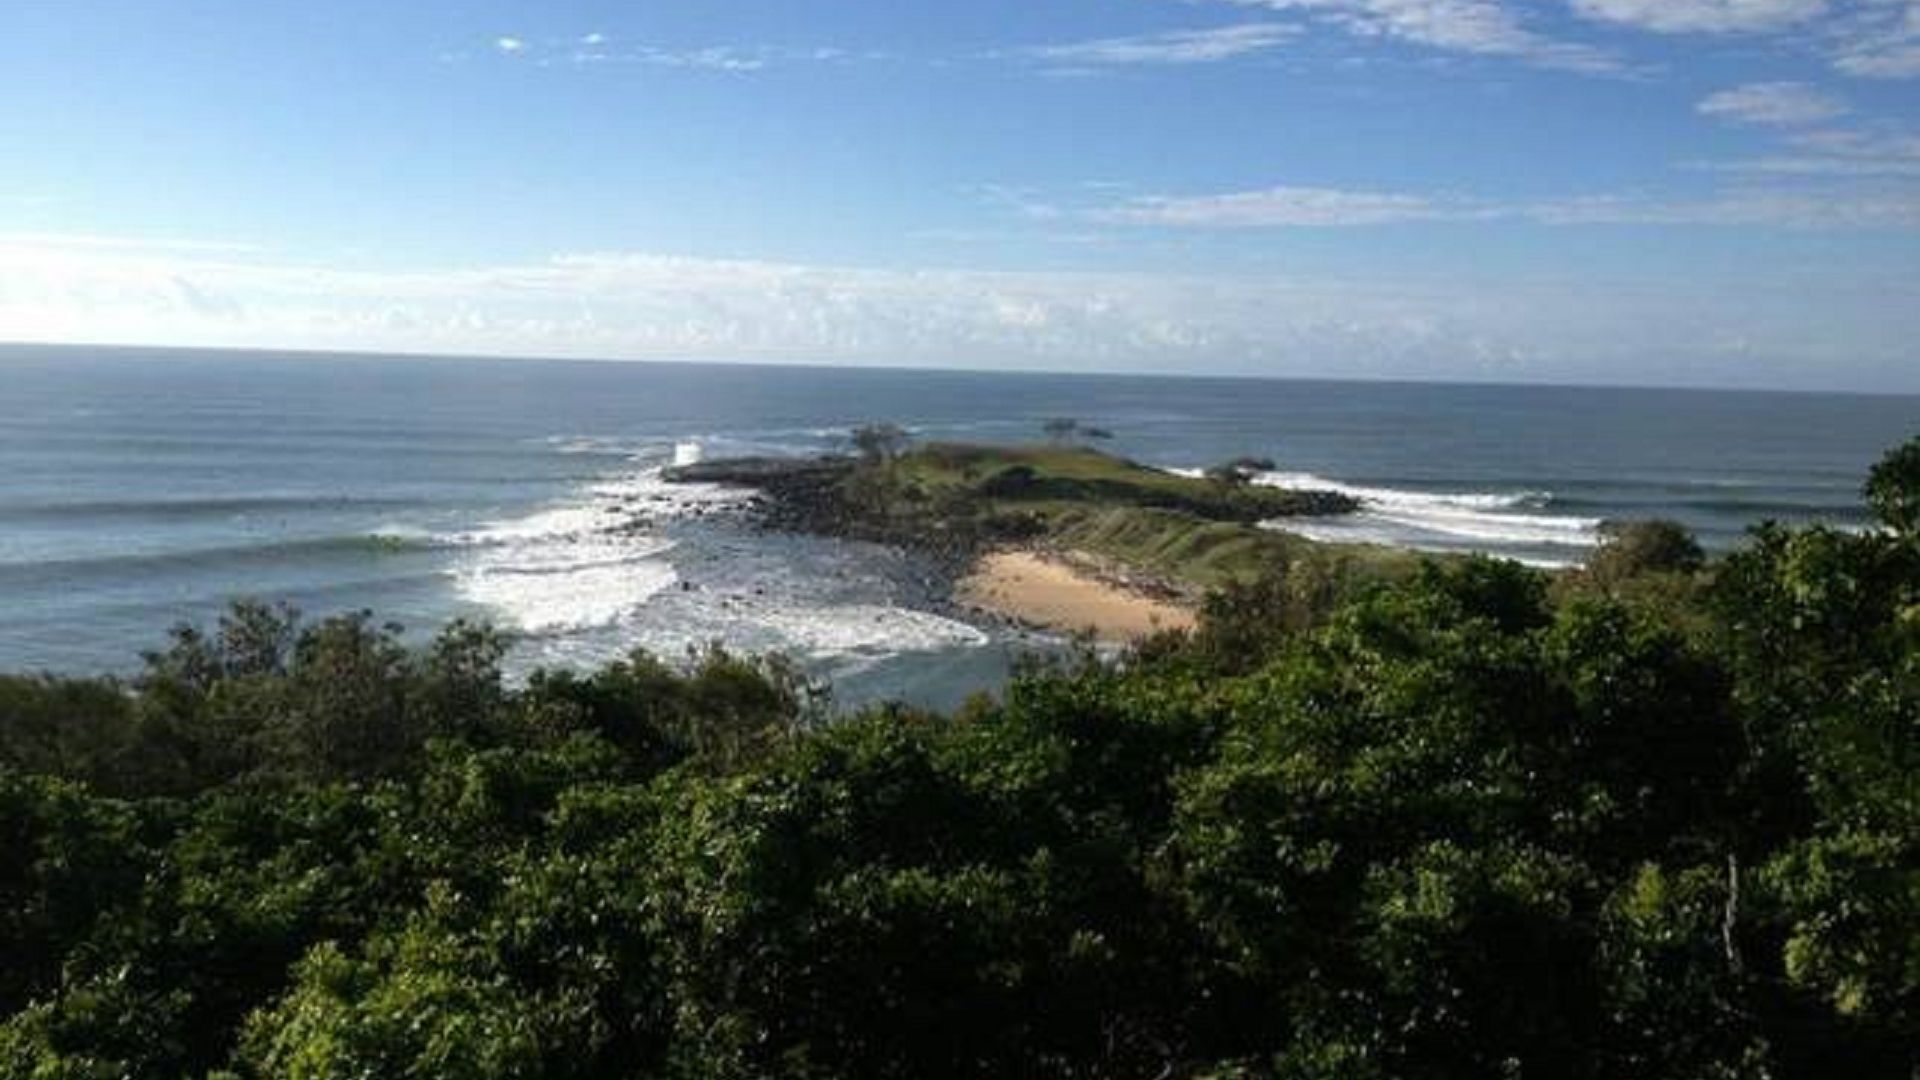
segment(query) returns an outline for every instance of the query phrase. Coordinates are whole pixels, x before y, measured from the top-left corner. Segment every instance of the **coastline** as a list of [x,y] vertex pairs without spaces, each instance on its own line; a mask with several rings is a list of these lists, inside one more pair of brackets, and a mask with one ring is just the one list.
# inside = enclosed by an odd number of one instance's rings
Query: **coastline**
[[1193,628],[1196,609],[1178,592],[1105,571],[1086,557],[1027,547],[993,549],[980,555],[954,585],[954,601],[962,607],[1021,624],[1066,633],[1090,632],[1100,643],[1130,644],[1161,630]]
[[1261,527],[1279,518],[1356,512],[1359,500],[1340,492],[1288,489],[1154,468],[1082,446],[933,443],[857,456],[826,454],[806,458],[746,457],[688,462],[662,470],[664,481],[747,488],[755,494],[737,508],[760,529],[886,544],[927,560],[933,604],[1003,623],[1064,634],[1088,634],[1103,644],[1131,644],[1162,630],[1193,628],[1201,591],[1261,572],[1302,542]]

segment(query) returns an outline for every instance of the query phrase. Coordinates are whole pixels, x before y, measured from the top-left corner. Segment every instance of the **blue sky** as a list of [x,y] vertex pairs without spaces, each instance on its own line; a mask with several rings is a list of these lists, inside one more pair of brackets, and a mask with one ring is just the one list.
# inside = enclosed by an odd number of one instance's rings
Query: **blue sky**
[[1061,0],[1014,2],[342,2],[297,4],[150,0],[15,0],[0,28],[0,339],[474,353],[1294,375],[1920,390],[1920,0]]

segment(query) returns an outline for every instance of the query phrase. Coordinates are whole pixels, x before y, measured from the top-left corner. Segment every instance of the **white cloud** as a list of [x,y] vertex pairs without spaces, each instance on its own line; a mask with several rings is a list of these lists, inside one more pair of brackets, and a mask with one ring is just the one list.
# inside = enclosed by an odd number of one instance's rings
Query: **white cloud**
[[[1831,62],[1838,71],[1862,78],[1920,78],[1920,0],[1563,0],[1570,11],[1593,22],[1663,34],[1772,36],[1783,46],[1808,52]],[[1538,66],[1598,74],[1634,74],[1635,70],[1613,52],[1593,44],[1547,34],[1525,16],[1549,6],[1539,0],[1217,0],[1277,12],[1305,13],[1359,37],[1392,39],[1459,53],[1508,57]]]
[[[1799,229],[1920,228],[1920,192],[1837,187],[1813,191],[1748,186],[1693,199],[1609,195],[1514,201],[1320,188],[1279,187],[1250,191],[1187,196],[1146,196],[1084,212],[1084,217],[1110,225],[1192,229],[1258,229],[1365,227],[1422,222],[1476,223],[1507,221],[1553,226],[1633,225],[1770,227]],[[1826,176],[1873,175],[1867,170],[1832,169]],[[1899,175],[1889,168],[1880,175]]]
[[1836,129],[1793,132],[1784,139],[1785,152],[1752,159],[1702,162],[1699,167],[1722,172],[1780,176],[1854,178],[1920,178],[1920,134],[1896,128]]
[[1612,54],[1588,45],[1548,37],[1528,27],[1513,10],[1497,0],[1229,0],[1236,4],[1273,10],[1315,13],[1358,36],[1393,38],[1433,48],[1479,55],[1509,57],[1539,66],[1597,74],[1622,72],[1624,66]]
[[1771,155],[1757,158],[1699,163],[1699,167],[1717,172],[1788,177],[1867,178],[1878,177],[1901,178],[1920,178],[1920,158],[1867,158],[1803,155]]
[[1589,18],[1662,33],[1748,33],[1778,30],[1808,22],[1825,14],[1830,9],[1827,0],[1572,0],[1573,9]]
[[1862,130],[1825,130],[1796,133],[1788,138],[1788,143],[1801,150],[1859,160],[1901,160],[1920,163],[1920,133],[1900,128],[1879,127]]
[[1045,198],[1034,189],[1015,185],[989,183],[969,186],[963,190],[991,206],[1012,211],[1024,218],[1036,221],[1055,220],[1065,215],[1062,208]]
[[1870,78],[1908,78],[1920,76],[1920,0],[1865,0],[1864,6],[1841,21],[1836,31],[1838,42],[1832,51],[1834,65],[1846,74]]
[[1061,65],[1160,65],[1216,62],[1268,50],[1297,37],[1300,28],[1282,23],[1259,22],[1202,30],[1182,30],[1146,35],[1106,38],[1025,49],[1019,55]]
[[1701,100],[1696,107],[1701,114],[1737,123],[1774,126],[1801,127],[1819,123],[1844,114],[1848,107],[1838,98],[1807,83],[1795,82],[1766,82],[1748,84],[1715,93]]
[[[237,261],[223,255],[0,241],[0,340],[736,361],[742,360],[1414,378],[1495,378],[1915,386],[1909,344],[1920,337],[1920,292],[1906,279],[1756,280],[1731,289],[1684,279],[1620,283],[1530,274],[1511,279],[1420,279],[1057,273],[853,268],[620,253],[566,255],[535,262],[460,268],[385,270]],[[1767,345],[1730,361],[1722,344],[1736,336]],[[1588,214],[1621,217],[1619,207],[1588,207]]]
[[583,40],[563,59],[576,65],[631,65],[738,73],[761,71],[777,64],[797,63],[840,64],[891,59],[890,54],[875,52],[857,53],[830,45],[800,48],[772,46],[716,45],[689,47],[670,47],[647,44],[613,43],[603,35],[587,35],[599,41]]
[[[856,55],[833,47],[796,48],[744,45],[667,46],[643,43],[616,43],[609,35],[595,30],[578,37],[537,42],[510,36],[497,38],[493,49],[502,56],[527,56],[543,67],[559,64],[592,65],[634,65],[737,73],[760,71],[777,62],[806,61],[825,63],[845,62]],[[878,59],[880,54],[861,54],[862,59]],[[462,59],[457,55],[449,55],[448,60]]]
[[685,50],[643,49],[636,54],[641,61],[659,66],[676,67],[732,72],[745,72],[761,70],[768,65],[766,54],[725,46],[712,46]]
[[1796,34],[1789,42],[1823,57],[1845,74],[1866,78],[1920,78],[1920,0],[1570,0],[1575,11],[1592,19],[1660,33],[1683,34]]
[[1149,226],[1220,228],[1330,227],[1375,225],[1444,218],[1460,211],[1422,196],[1309,187],[1279,186],[1261,190],[1192,196],[1143,196],[1113,207],[1094,210],[1089,216],[1108,223]]
[[1358,292],[1327,282],[1239,282],[1118,274],[869,269],[615,253],[566,255],[535,263],[463,269],[386,271],[236,263],[216,257],[120,253],[0,244],[0,339],[368,349],[515,355],[993,365],[1132,370],[1301,364],[1339,355],[1362,371],[1379,364],[1439,363],[1458,343],[1445,327],[1444,306],[1377,286]]
[[1835,57],[1835,66],[1845,73],[1861,77],[1897,79],[1920,76],[1920,36],[1903,40],[1883,39],[1849,46]]
[[1547,225],[1680,225],[1806,229],[1920,229],[1920,196],[1906,191],[1813,191],[1758,188],[1732,191],[1697,200],[1672,200],[1602,196],[1548,201],[1517,209],[1518,214]]

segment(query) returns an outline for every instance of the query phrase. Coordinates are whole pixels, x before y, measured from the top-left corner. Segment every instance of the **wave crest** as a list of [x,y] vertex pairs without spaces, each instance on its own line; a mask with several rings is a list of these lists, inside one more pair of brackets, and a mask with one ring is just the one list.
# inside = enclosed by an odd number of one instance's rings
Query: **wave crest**
[[[1500,491],[1432,491],[1350,483],[1307,472],[1272,471],[1256,474],[1253,483],[1278,488],[1328,491],[1350,496],[1360,504],[1356,513],[1331,517],[1280,519],[1264,525],[1323,541],[1367,543],[1439,552],[1478,552],[1505,556],[1540,565],[1570,565],[1600,542],[1599,517],[1541,513],[1557,503],[1552,492],[1536,490]],[[1186,476],[1202,476],[1204,470],[1183,468],[1168,470]]]
[[[435,536],[442,545],[474,549],[453,576],[463,598],[490,609],[515,628],[536,635],[563,634],[614,625],[629,618],[653,597],[679,583],[679,574],[667,557],[676,544],[659,532],[660,523],[746,498],[745,492],[708,485],[666,483],[659,463],[635,471],[604,477],[581,486],[565,501],[516,518],[495,521],[472,530]],[[670,448],[674,463],[697,462],[703,449],[698,441],[683,440]],[[666,459],[667,447],[656,444],[639,450],[634,457],[658,462]],[[556,444],[564,454],[569,444]]]

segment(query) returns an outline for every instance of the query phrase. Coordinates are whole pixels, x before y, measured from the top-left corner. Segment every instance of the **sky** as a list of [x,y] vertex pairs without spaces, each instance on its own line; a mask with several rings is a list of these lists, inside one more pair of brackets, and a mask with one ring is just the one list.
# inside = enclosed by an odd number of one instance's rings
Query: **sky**
[[1252,375],[1920,391],[1920,0],[618,0],[312,0],[6,0],[0,7],[0,341]]

